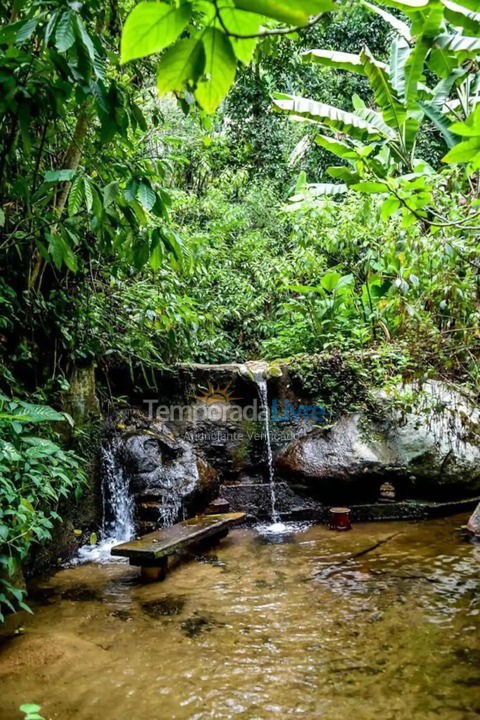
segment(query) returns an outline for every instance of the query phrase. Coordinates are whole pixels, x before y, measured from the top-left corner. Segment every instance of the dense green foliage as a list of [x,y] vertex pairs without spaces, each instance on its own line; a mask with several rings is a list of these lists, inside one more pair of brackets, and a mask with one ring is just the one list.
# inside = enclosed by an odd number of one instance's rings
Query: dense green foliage
[[21,401],[12,401],[0,394],[0,622],[6,609],[13,610],[17,607],[28,609],[23,600],[23,591],[12,584],[28,554],[31,544],[44,542],[50,538],[53,524],[59,517],[57,512],[59,501],[68,496],[71,490],[79,490],[85,478],[77,457],[72,452],[64,450],[48,436],[53,433],[36,434],[32,426],[42,423],[66,422],[68,417],[44,405],[35,405]]
[[[31,544],[48,538],[61,500],[83,481],[78,459],[54,433],[52,423],[64,418],[53,410],[20,404],[25,400],[61,407],[77,367],[95,365],[108,393],[108,374],[113,365],[157,366],[182,361],[223,361],[372,348],[410,374],[447,376],[479,390],[479,316],[478,177],[480,150],[479,72],[480,20],[474,1],[410,0],[334,3],[329,0],[221,0],[156,2],[68,3],[64,0],[11,0],[0,7],[0,354],[1,411],[0,420],[0,572],[3,604],[24,601],[12,581]],[[41,420],[46,422],[41,437],[31,430]],[[291,114],[309,122],[291,123]]]

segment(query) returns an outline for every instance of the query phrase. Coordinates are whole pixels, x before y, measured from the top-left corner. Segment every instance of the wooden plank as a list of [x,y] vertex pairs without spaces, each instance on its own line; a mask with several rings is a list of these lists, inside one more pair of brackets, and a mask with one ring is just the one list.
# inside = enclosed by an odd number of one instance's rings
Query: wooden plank
[[156,561],[160,558],[173,554],[179,549],[187,547],[200,541],[223,533],[233,525],[242,521],[245,517],[246,513],[229,513],[227,514],[199,516],[149,534],[139,539],[120,544],[112,548],[111,552],[112,556],[121,556],[129,558],[132,564],[145,564]]

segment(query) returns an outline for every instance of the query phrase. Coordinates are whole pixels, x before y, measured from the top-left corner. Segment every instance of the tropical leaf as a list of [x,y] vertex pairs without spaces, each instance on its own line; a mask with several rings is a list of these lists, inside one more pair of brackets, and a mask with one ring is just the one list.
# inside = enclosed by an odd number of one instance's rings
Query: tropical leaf
[[79,210],[83,201],[84,193],[83,176],[77,176],[72,184],[68,197],[68,212],[69,216],[75,215]]
[[67,182],[72,180],[75,176],[77,171],[72,169],[64,169],[60,170],[51,170],[45,172],[44,177],[45,182]]
[[474,162],[478,166],[478,161],[480,157],[480,137],[473,137],[466,141],[461,142],[457,144],[448,152],[446,156],[442,158],[443,162],[451,164],[466,163]]
[[202,34],[202,40],[205,51],[205,75],[198,83],[195,92],[195,97],[202,108],[211,114],[215,111],[225,97],[235,78],[236,68],[236,59],[229,39],[222,31],[209,26]]
[[359,154],[346,143],[337,139],[322,135],[319,135],[314,138],[316,143],[338,157],[345,160],[358,160]]
[[62,14],[56,27],[55,36],[55,46],[59,52],[65,52],[75,43],[75,36],[73,24],[73,15],[71,9]]
[[362,75],[366,75],[364,65],[359,55],[354,54],[328,50],[314,49],[302,53],[301,57],[304,62],[310,62],[356,73]]
[[405,92],[404,94],[406,102],[408,108],[413,109],[417,108],[418,90],[420,81],[423,76],[424,68],[426,57],[431,45],[429,39],[421,35],[417,40],[413,51],[407,59],[405,70],[406,76]]
[[87,177],[83,177],[84,185],[84,194],[86,206],[88,211],[90,212],[92,208],[93,204],[93,190],[91,182]]
[[451,124],[450,120],[441,112],[437,105],[430,103],[419,103],[424,113],[431,121],[444,138],[448,148],[451,148],[458,143],[458,138],[449,129]]
[[58,412],[49,406],[45,405],[40,405],[19,401],[17,402],[18,409],[14,409],[12,413],[9,415],[2,413],[2,419],[7,419],[18,422],[27,423],[34,423],[58,421],[64,421],[65,417],[63,413]]
[[185,28],[192,14],[192,4],[184,3],[178,8],[165,2],[151,2],[145,1],[140,3],[129,13],[124,26],[121,41],[121,62],[125,63],[136,58],[141,58],[160,51],[173,43]]
[[197,37],[179,40],[163,54],[157,69],[157,88],[160,95],[164,95],[173,91],[183,91],[187,86],[189,81],[195,82],[203,73],[205,66],[205,51],[202,41]]
[[340,180],[347,185],[351,185],[360,181],[360,175],[357,173],[344,166],[331,166],[327,168],[328,175],[337,180]]
[[439,81],[433,90],[433,96],[431,102],[431,104],[437,107],[437,109],[441,109],[446,104],[454,86],[457,81],[466,74],[467,70],[464,68],[457,68],[452,71],[448,77]]
[[435,46],[447,52],[457,53],[474,54],[478,53],[480,50],[480,38],[476,37],[469,37],[457,34],[442,34],[435,39]]
[[359,107],[355,109],[355,114],[360,118],[366,121],[371,126],[379,131],[382,136],[388,139],[394,139],[396,136],[395,131],[386,124],[383,118],[382,114],[364,105],[363,107]]
[[[254,35],[259,32],[262,22],[262,18],[258,13],[249,12],[236,8],[232,1],[232,7],[224,7],[223,4],[219,11],[223,26],[234,35]],[[246,65],[250,62],[258,42],[258,38],[253,38],[241,39],[231,36],[229,37],[235,54],[238,59]]]
[[455,26],[464,28],[469,33],[473,35],[480,35],[480,13],[476,12],[473,12],[460,4],[446,0],[442,0],[445,7],[445,16],[449,23]]
[[427,8],[430,0],[377,0],[379,4],[384,6],[391,7],[401,10],[407,14],[418,12],[419,10]]
[[326,104],[297,96],[275,93],[274,98],[274,108],[279,111],[287,113],[297,118],[310,120],[327,126],[361,140],[368,139],[381,139],[381,134],[377,129],[357,115]]
[[[478,0],[456,0],[455,5],[460,6],[463,8],[470,10],[478,10]],[[444,0],[442,0],[446,6],[447,4],[448,3]]]
[[480,103],[471,114],[467,118],[464,122],[457,122],[450,126],[450,130],[460,136],[467,137],[480,137]]
[[338,183],[313,183],[307,185],[305,191],[290,198],[290,202],[295,203],[301,202],[306,200],[310,197],[311,198],[326,196],[334,196],[348,192],[348,187],[346,184]]
[[392,14],[365,0],[361,0],[362,4],[370,10],[381,17],[409,43],[411,42],[412,38],[409,26],[404,22]]
[[144,209],[150,212],[155,204],[157,198],[156,194],[149,184],[142,182],[138,185],[137,193],[137,197]]
[[259,14],[279,21],[289,25],[300,26],[305,25],[311,16],[337,9],[333,0],[234,0],[236,7],[246,11]]
[[364,63],[367,77],[374,93],[377,104],[380,106],[383,118],[386,124],[400,131],[404,123],[406,115],[405,109],[391,83],[388,75],[384,68],[375,59],[367,48],[362,50],[360,57]]
[[405,69],[406,63],[411,52],[410,44],[402,37],[398,37],[393,40],[391,47],[390,56],[389,76],[392,86],[400,98],[404,99],[406,82]]

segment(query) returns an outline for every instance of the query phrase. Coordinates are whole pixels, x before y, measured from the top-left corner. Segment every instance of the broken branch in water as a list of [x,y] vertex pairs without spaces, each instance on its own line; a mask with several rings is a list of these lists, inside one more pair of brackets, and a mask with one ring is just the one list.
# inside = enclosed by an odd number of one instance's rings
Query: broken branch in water
[[[347,558],[335,564],[339,566],[327,575],[329,577],[342,571],[344,565],[349,562],[365,555],[377,549],[390,541],[394,538],[401,534],[400,531],[378,541],[372,545],[357,552],[352,554]],[[312,577],[314,578],[322,575],[324,571],[319,571],[321,572],[314,573]]]

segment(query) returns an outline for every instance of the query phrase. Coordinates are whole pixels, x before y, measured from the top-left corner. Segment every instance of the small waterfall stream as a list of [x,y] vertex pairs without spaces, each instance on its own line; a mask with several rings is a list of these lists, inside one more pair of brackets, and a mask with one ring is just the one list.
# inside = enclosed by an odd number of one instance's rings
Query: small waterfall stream
[[120,448],[121,443],[119,437],[114,437],[109,443],[101,447],[102,487],[102,495],[103,513],[101,534],[103,540],[113,540],[119,542],[128,540],[134,535],[133,500],[129,490],[129,480],[126,474]]
[[129,480],[125,471],[123,459],[121,455],[121,439],[115,436],[107,443],[102,445],[100,458],[101,462],[102,491],[102,523],[98,543],[84,546],[78,552],[79,562],[111,562],[110,550],[114,545],[131,539],[135,533],[133,500],[129,490]]
[[271,524],[268,529],[272,532],[282,532],[285,528],[276,507],[275,477],[273,463],[273,457],[271,444],[270,423],[270,412],[268,402],[268,391],[266,375],[266,369],[263,365],[261,368],[252,368],[253,379],[257,387],[261,406],[264,416],[265,443],[266,447],[268,471],[270,489],[271,511]]

